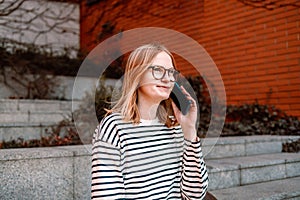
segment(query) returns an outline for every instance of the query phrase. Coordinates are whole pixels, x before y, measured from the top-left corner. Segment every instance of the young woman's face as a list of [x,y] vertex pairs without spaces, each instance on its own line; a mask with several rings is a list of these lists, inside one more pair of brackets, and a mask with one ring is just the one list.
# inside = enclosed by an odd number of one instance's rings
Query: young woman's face
[[[168,99],[174,85],[174,82],[171,81],[172,77],[170,77],[168,72],[166,71],[165,75],[160,79],[158,79],[154,77],[152,71],[155,69],[150,68],[149,69],[148,68],[142,77],[142,78],[139,85],[138,92],[138,98],[139,100],[148,101],[155,103],[159,103],[163,100]],[[169,69],[174,69],[174,68],[171,57],[165,52],[161,52],[154,58],[150,66],[160,66],[168,70]]]

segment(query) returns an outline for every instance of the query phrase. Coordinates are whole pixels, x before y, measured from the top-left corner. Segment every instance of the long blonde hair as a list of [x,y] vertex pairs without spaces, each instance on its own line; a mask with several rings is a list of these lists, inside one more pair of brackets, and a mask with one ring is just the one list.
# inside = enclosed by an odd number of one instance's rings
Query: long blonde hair
[[[124,118],[124,120],[133,122],[134,123],[140,123],[140,115],[137,104],[138,98],[137,92],[139,85],[142,76],[149,66],[154,58],[161,52],[165,52],[171,57],[173,66],[176,67],[174,58],[170,52],[161,44],[151,43],[139,47],[133,51],[129,56],[126,65],[124,78],[122,88],[122,93],[120,98],[112,108],[108,110],[108,114],[114,112],[120,113]],[[165,123],[165,125],[169,127],[178,123],[172,116],[175,114],[171,105],[171,101],[172,100],[168,99],[161,102],[157,112],[157,116],[160,121]]]

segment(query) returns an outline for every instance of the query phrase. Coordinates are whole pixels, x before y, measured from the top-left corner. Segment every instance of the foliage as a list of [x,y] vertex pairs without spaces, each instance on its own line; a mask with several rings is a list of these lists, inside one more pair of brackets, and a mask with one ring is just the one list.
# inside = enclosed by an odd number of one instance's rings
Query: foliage
[[[3,141],[5,142],[0,143],[0,149],[3,148],[3,149],[8,148],[20,148],[41,147],[61,146],[68,145],[77,145],[82,144],[80,138],[77,133],[76,129],[71,124],[69,120],[62,120],[58,125],[54,127],[53,126],[51,130],[46,130],[46,136],[41,137],[41,139],[37,139],[25,141],[23,138],[18,138],[17,140],[7,141],[9,142]],[[62,135],[62,132],[66,132],[66,133]],[[67,130],[63,131],[63,130],[67,128]]]
[[300,150],[300,139],[296,140],[298,141],[289,141],[285,143],[282,144],[282,151],[285,152],[299,152]]
[[246,104],[239,106],[227,106],[227,113],[226,122],[224,128],[224,136],[228,136],[235,135],[239,136],[252,135],[300,135],[300,122],[296,117],[290,116],[285,113],[281,110],[272,106],[268,105],[261,105],[256,102],[252,104]]
[[[279,109],[269,105],[260,105],[257,101],[252,104],[246,104],[238,106],[232,105],[227,107],[226,121],[221,136],[235,136],[258,135],[300,135],[300,122],[298,118],[288,115]],[[109,109],[112,98],[112,93],[115,92],[113,86],[106,86],[100,80],[100,84],[96,90],[95,96],[87,94],[84,101],[86,106],[80,108],[80,113],[76,113],[84,120],[90,120],[85,118],[85,114],[92,112],[92,109],[96,109],[96,114],[99,122],[102,119],[106,112],[104,108]],[[66,124],[69,124],[64,121],[57,126],[57,128],[52,130],[49,137],[42,138],[41,141],[25,141],[21,140],[2,144],[2,148],[7,148],[11,146],[15,147],[40,146],[68,145],[81,143],[80,139],[74,128],[70,128],[67,134],[63,137],[59,136],[60,128]],[[201,77],[188,77],[187,79],[194,91],[200,107],[200,120],[198,132],[200,137],[204,137],[211,119],[211,100],[207,95],[207,88],[204,81]],[[300,140],[296,141],[298,142],[285,144],[284,149],[287,151],[299,151],[299,146]]]
[[[13,90],[17,95],[9,98],[41,99],[57,99],[50,94],[54,93],[53,89],[58,83],[54,81],[53,77],[58,75],[69,76],[76,76],[83,60],[83,55],[76,58],[70,58],[68,49],[65,49],[65,52],[60,55],[54,55],[51,53],[41,51],[38,47],[32,46],[27,46],[27,48],[14,49],[11,53],[0,45],[0,54],[1,58],[0,63],[0,72],[3,77],[4,84]],[[116,78],[122,76],[123,72],[123,68],[121,67],[123,60],[123,56],[114,61],[104,72],[103,75],[108,78]],[[25,90],[27,94],[23,94]]]
[[0,61],[0,66],[5,67],[13,67],[21,71],[25,74],[36,74],[59,75],[74,76],[76,75],[82,61],[82,58],[78,57],[79,58],[70,58],[69,56],[68,49],[65,49],[65,52],[60,55],[54,55],[50,52],[45,52],[41,51],[38,47],[33,46],[29,46],[25,49],[21,48],[15,49],[11,52],[8,52],[5,47],[0,47],[0,55],[2,59]]

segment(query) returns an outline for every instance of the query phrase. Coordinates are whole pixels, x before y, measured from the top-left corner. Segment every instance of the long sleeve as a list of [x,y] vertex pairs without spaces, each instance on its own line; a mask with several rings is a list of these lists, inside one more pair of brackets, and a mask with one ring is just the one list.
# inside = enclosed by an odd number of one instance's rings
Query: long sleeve
[[120,151],[116,145],[114,134],[114,128],[112,124],[106,126],[99,126],[96,130],[93,140],[92,159],[92,193],[91,195],[92,199],[124,199],[125,192],[124,187],[124,182],[121,167],[121,160]]
[[200,140],[199,142],[191,142],[185,139],[184,144],[183,162],[182,171],[182,175],[181,188],[183,197],[187,199],[195,199],[199,200],[204,198],[207,191],[208,183],[208,175],[205,162],[204,163],[203,157]]
[[143,121],[139,124],[135,124],[124,121],[118,114],[111,114],[104,119],[96,129],[93,140],[92,159],[92,199],[169,199],[181,199],[182,195],[192,199],[200,199],[205,196],[208,178],[205,165],[203,161],[200,143],[192,143],[184,140],[181,127],[175,127],[169,128],[158,121],[149,122]]

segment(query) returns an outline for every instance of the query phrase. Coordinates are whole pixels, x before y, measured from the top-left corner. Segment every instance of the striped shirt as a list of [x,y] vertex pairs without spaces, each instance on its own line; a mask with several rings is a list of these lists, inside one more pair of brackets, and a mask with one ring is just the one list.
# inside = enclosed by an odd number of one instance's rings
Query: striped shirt
[[206,193],[208,185],[208,176],[202,153],[200,142],[191,142],[184,139],[181,127],[177,126],[169,128],[157,120],[143,120],[138,124],[123,121],[119,114],[111,114],[103,119],[97,127],[93,138],[92,161],[92,199],[175,199],[182,199],[182,197],[189,199],[203,199]]

